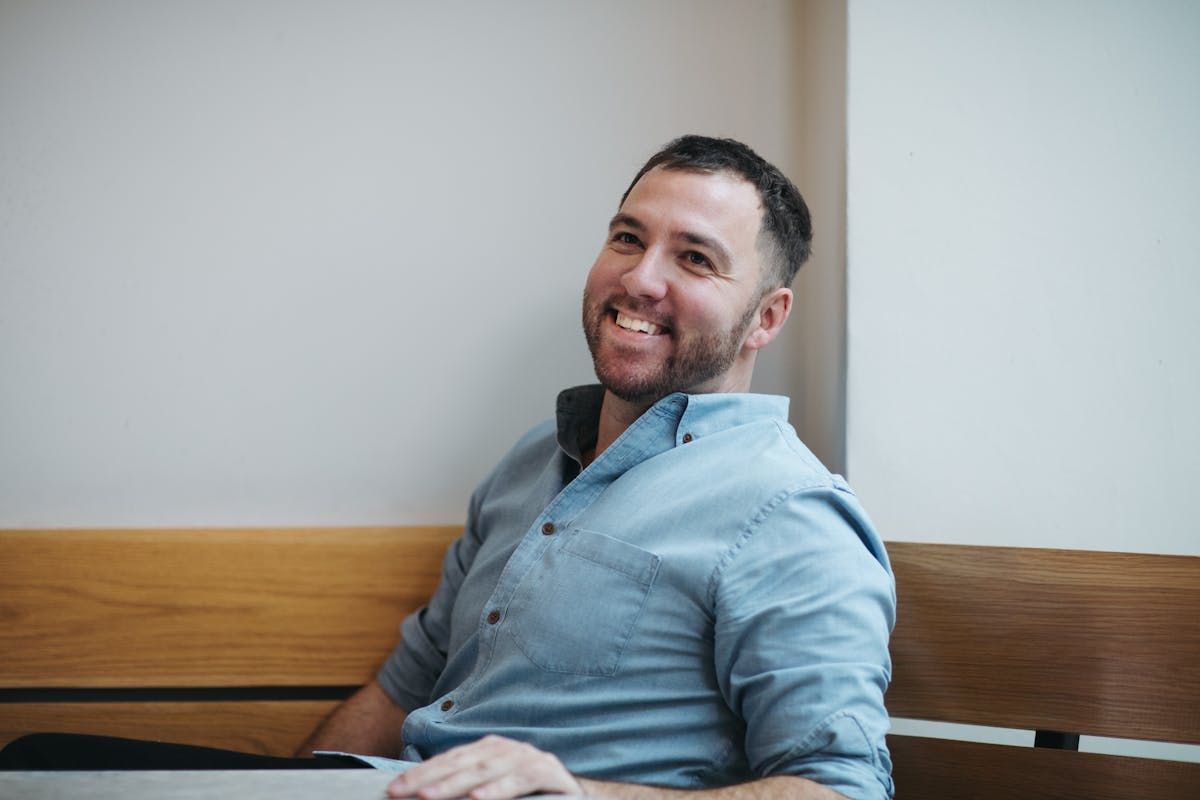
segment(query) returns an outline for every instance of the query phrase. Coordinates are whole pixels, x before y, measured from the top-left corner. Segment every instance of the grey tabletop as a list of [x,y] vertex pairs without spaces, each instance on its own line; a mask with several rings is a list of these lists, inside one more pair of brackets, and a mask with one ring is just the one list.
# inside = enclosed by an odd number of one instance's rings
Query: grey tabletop
[[370,769],[326,769],[320,770],[186,771],[96,772],[0,772],[0,800],[140,800],[152,798],[166,800],[197,800],[201,798],[230,798],[234,800],[257,800],[261,798],[300,800],[331,798],[335,800],[383,800],[387,785],[396,773]]

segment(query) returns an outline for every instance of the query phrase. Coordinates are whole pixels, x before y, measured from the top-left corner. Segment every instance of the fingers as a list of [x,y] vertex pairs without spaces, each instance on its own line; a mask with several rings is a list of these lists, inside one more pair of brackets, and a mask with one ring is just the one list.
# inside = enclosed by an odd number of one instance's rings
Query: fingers
[[422,800],[449,800],[453,798],[469,797],[475,800],[508,800],[534,793],[582,794],[582,788],[556,757],[523,743],[497,736],[488,736],[474,743],[455,748],[414,767],[397,777],[388,787],[388,796],[397,798],[418,797]]

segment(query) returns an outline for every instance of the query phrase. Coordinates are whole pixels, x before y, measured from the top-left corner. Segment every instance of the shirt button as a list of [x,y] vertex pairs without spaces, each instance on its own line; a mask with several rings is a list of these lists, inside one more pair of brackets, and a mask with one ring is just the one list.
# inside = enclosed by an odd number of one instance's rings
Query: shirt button
[[555,526],[552,522],[547,522],[543,524],[541,531],[545,535],[550,535],[554,533],[556,529]]
[[452,700],[447,700],[442,703],[440,707],[443,712],[449,711],[453,706],[454,704]]
[[682,437],[682,443],[690,443],[694,438],[691,433],[685,433]]
[[500,620],[501,615],[498,610],[492,610],[488,615],[486,619],[489,624],[494,625]]

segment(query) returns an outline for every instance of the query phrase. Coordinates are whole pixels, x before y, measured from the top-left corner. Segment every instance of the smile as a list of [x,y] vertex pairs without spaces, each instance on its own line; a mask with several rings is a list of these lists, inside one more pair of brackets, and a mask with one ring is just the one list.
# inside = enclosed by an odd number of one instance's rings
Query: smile
[[631,317],[617,310],[615,320],[617,325],[622,328],[627,330],[641,332],[650,335],[659,335],[664,329],[660,326],[648,321]]

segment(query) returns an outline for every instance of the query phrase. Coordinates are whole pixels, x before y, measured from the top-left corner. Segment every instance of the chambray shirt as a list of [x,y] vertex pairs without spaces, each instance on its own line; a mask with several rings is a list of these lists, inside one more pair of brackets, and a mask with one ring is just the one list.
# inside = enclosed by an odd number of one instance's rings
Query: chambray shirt
[[377,676],[386,693],[410,714],[403,728],[405,759],[419,760],[494,732],[556,754],[573,773],[588,777],[688,788],[720,786],[772,775],[802,775],[854,798],[886,798],[892,792],[883,695],[891,673],[887,642],[894,619],[894,584],[884,546],[845,481],[825,470],[786,423],[787,398],[748,394],[670,395],[654,405],[583,471],[579,454],[595,442],[602,389],[597,386],[564,391],[559,397],[557,427],[547,422],[524,436],[473,494],[465,532],[447,552],[439,588],[428,605],[402,622],[401,641]]

